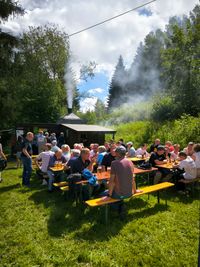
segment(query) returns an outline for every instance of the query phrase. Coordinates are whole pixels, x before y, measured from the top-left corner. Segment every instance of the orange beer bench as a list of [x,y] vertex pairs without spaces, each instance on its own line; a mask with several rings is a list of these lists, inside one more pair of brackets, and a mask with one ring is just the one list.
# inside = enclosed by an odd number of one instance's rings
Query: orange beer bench
[[[174,186],[174,183],[164,182],[159,184],[149,186],[142,188],[141,187],[142,192],[137,193],[133,195],[129,198],[127,199],[131,199],[131,198],[140,196],[146,194],[157,192],[157,200],[159,204],[160,202],[160,191],[168,188]],[[99,198],[85,201],[85,202],[88,206],[93,207],[105,206],[105,221],[107,225],[108,219],[108,208],[109,204],[112,204],[121,201],[120,199],[109,198],[101,197],[103,198]],[[167,198],[166,201],[166,206],[167,204]]]

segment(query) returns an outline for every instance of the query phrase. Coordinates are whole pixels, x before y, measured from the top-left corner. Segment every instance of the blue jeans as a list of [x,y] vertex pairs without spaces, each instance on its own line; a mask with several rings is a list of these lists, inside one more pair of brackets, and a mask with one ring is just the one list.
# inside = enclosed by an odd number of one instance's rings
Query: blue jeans
[[21,157],[22,162],[23,166],[22,180],[22,184],[28,186],[30,185],[30,179],[32,172],[32,159],[30,158],[25,157]]
[[55,173],[53,171],[49,170],[47,170],[47,174],[49,178],[48,185],[48,190],[51,191],[53,190],[53,183],[56,182],[54,181],[59,182],[63,180],[63,172],[59,172]]

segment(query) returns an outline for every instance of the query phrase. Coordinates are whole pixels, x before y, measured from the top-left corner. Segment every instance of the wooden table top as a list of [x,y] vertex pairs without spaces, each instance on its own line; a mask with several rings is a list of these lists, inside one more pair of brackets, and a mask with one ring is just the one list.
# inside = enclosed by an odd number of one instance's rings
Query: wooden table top
[[173,163],[163,163],[165,164],[157,165],[156,166],[156,167],[168,169],[173,169]]
[[134,162],[143,161],[147,160],[147,158],[131,157],[133,158],[126,158],[129,160]]
[[64,170],[64,166],[60,167],[50,167],[50,170],[55,171],[53,172],[59,171],[63,171]]
[[[106,172],[101,172],[95,173],[95,174],[97,178],[97,180],[101,180],[108,179],[106,180],[110,179],[110,172],[104,171]],[[138,174],[150,173],[150,172],[158,170],[158,168],[152,167],[151,169],[143,170],[144,169],[134,168],[134,172],[133,173],[137,175]]]

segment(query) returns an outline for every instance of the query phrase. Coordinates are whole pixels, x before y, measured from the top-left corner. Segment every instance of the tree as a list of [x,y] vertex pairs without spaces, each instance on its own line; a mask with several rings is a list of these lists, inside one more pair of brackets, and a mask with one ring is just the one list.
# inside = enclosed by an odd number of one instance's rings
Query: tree
[[163,75],[166,81],[165,88],[166,92],[173,98],[174,104],[179,106],[176,116],[179,117],[184,113],[189,114],[196,116],[200,112],[200,108],[199,104],[200,100],[199,84],[200,78],[200,63],[199,59],[200,49],[200,28],[199,24],[200,20],[200,9],[197,5],[189,17],[190,18],[184,17],[181,24],[179,19],[178,22],[174,20],[172,25],[168,26],[170,29],[170,41],[167,47],[162,54],[162,62],[164,70]]
[[[0,78],[1,76],[0,83],[0,100],[1,100],[0,104],[1,124],[0,128],[6,128],[12,126],[16,113],[15,111],[16,107],[16,103],[15,99],[16,95],[13,93],[13,89],[15,77],[15,72],[14,67],[15,69],[16,49],[19,43],[19,39],[5,32],[0,29]],[[1,22],[7,20],[10,15],[16,16],[17,15],[23,15],[24,11],[21,6],[19,6],[17,2],[6,0],[8,1],[0,1],[0,17],[2,20]]]
[[119,59],[114,72],[109,89],[108,110],[109,109],[110,111],[113,107],[114,108],[123,103],[123,98],[122,100],[124,90],[124,86],[126,82],[126,71],[124,65],[122,56],[120,55]]
[[163,87],[161,77],[162,68],[161,63],[161,51],[164,47],[165,41],[165,37],[164,33],[160,30],[156,30],[156,32],[151,32],[147,35],[145,39],[144,44],[140,43],[140,45],[138,48],[137,53],[131,66],[130,70],[128,72],[128,78],[126,87],[127,95],[137,97],[142,95],[145,99],[151,97],[154,93],[158,91]]
[[18,101],[19,107],[19,115],[17,119],[23,122],[28,122],[32,121],[37,122],[55,122],[60,116],[66,112],[67,103],[66,96],[66,90],[64,86],[64,79],[65,65],[69,57],[69,45],[67,35],[59,31],[55,25],[52,26],[46,25],[43,27],[30,27],[28,32],[27,32],[21,37],[20,50],[18,54],[19,58],[19,63],[21,71],[18,83],[16,87],[17,94],[20,101]]
[[16,2],[9,0],[2,0],[0,3],[0,18],[4,19],[2,20],[7,20],[10,15],[16,16],[17,15],[23,15],[24,13],[24,12],[23,8],[19,5],[17,1]]
[[97,100],[97,101],[95,105],[96,120],[96,124],[97,123],[104,121],[106,118],[107,117],[105,104],[104,104],[102,100],[98,99]]

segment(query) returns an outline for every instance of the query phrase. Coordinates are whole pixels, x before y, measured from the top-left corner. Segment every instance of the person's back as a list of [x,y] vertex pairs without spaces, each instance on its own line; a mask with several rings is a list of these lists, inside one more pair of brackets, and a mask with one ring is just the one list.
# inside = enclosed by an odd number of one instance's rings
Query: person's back
[[114,191],[117,195],[125,197],[130,197],[132,194],[133,176],[132,167],[132,163],[128,160],[125,158],[121,158],[123,159],[114,160],[111,164],[111,174],[115,175],[115,182]]
[[50,150],[46,151],[44,151],[39,154],[37,158],[39,160],[41,159],[42,162],[41,169],[42,172],[46,173],[48,168],[50,157],[54,155],[54,154],[55,153]]
[[179,165],[180,170],[181,169],[185,169],[183,170],[185,171],[183,175],[185,179],[192,179],[196,178],[196,165],[193,159],[189,156],[187,156],[187,158],[181,161]]

